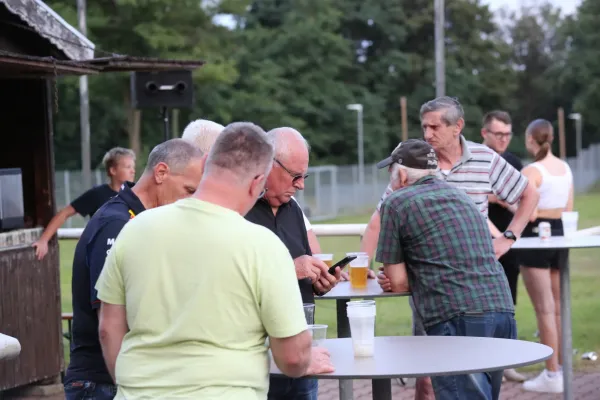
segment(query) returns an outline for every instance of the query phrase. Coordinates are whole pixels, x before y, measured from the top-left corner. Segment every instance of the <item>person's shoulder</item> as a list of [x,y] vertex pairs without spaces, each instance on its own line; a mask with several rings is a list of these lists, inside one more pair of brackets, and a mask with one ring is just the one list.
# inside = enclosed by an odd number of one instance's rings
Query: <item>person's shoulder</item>
[[466,140],[467,146],[469,150],[473,153],[478,154],[482,154],[490,156],[493,156],[497,154],[493,149],[484,144]]

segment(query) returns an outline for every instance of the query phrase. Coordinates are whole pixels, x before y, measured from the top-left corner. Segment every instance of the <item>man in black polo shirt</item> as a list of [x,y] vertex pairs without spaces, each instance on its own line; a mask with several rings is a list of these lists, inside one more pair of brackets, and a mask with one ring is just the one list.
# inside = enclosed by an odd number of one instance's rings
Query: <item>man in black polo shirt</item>
[[[521,171],[523,167],[522,162],[513,154],[506,151],[510,143],[512,136],[512,123],[509,113],[502,111],[497,110],[486,113],[484,117],[483,116],[481,134],[483,138],[483,143],[499,154],[511,165],[517,170]],[[489,202],[488,217],[491,222],[502,232],[504,232],[514,217],[513,210],[509,205],[501,201],[494,195],[488,195]],[[517,257],[517,253],[513,250],[510,250],[499,259],[508,281],[514,305],[516,305],[517,295],[518,280],[520,269],[519,261]],[[504,371],[504,377],[509,380],[521,382],[525,381],[525,377],[513,369],[508,369]]]
[[88,222],[76,247],[73,264],[72,281],[73,318],[70,363],[65,376],[65,392],[67,400],[94,398],[98,400],[113,399],[116,394],[116,388],[106,367],[103,357],[98,335],[98,313],[100,305],[95,287],[107,255],[120,231],[126,223],[144,210],[168,204],[192,195],[198,186],[203,172],[204,158],[201,151],[193,145],[181,139],[172,139],[156,146],[149,155],[147,166],[142,176],[132,189],[127,184],[117,195],[102,206]]
[[[340,278],[339,267],[335,276],[330,275],[326,264],[312,256],[301,208],[296,201],[290,201],[297,190],[304,190],[304,181],[307,176],[309,153],[308,144],[299,132],[291,128],[276,128],[267,133],[274,145],[275,153],[273,167],[267,179],[265,195],[255,205],[246,216],[247,220],[266,227],[275,233],[283,242],[293,258],[302,297],[304,303],[314,303],[314,294],[322,295],[329,291]],[[270,378],[268,400],[316,400],[318,389],[317,379]]]

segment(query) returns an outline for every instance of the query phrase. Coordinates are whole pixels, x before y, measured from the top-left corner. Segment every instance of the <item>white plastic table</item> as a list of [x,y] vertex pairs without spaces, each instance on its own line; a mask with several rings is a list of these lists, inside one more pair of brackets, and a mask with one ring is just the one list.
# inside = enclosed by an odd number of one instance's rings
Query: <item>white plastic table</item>
[[[329,350],[335,370],[333,373],[310,376],[319,379],[372,379],[373,400],[392,400],[391,379],[399,377],[420,377],[464,374],[502,370],[534,364],[549,358],[554,351],[549,347],[538,343],[518,340],[472,337],[420,336],[398,336],[396,337],[375,337],[374,357],[355,358],[353,354],[352,343],[350,338],[324,340],[322,346]],[[272,360],[271,359],[271,375],[284,376]]]
[[[570,272],[570,267],[568,261],[564,268],[560,269],[560,289],[561,311],[562,347],[564,390],[564,399],[569,400],[573,400],[573,391],[572,387],[573,371],[573,363],[571,311]],[[518,239],[511,248],[516,250],[523,249],[535,250],[550,249],[570,249],[593,248],[600,248],[600,236],[584,236],[576,234],[572,237],[554,236],[544,240],[537,237],[530,237]]]
[[[350,329],[346,305],[349,300],[354,299],[370,299],[394,297],[410,296],[410,292],[400,293],[384,292],[375,279],[367,279],[367,287],[363,289],[357,289],[352,287],[349,281],[343,281],[338,283],[331,291],[320,297],[316,297],[316,299],[331,300],[336,300],[337,338],[350,338]],[[340,400],[349,400],[353,398],[353,389],[351,380],[340,380],[339,384],[340,396]]]

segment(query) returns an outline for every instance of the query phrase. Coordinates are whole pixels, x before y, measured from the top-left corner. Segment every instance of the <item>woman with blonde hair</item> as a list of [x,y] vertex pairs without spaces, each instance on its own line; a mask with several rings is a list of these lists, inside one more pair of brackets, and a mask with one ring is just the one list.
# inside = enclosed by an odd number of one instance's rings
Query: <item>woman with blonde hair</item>
[[[534,307],[541,342],[554,350],[552,357],[547,360],[544,371],[539,375],[523,384],[523,390],[548,393],[563,393],[563,376],[560,364],[561,356],[560,278],[559,270],[566,267],[568,260],[568,250],[548,250],[520,250],[521,272],[526,288]],[[573,177],[569,165],[554,155],[551,149],[553,138],[553,128],[550,122],[539,118],[529,124],[526,131],[526,147],[529,153],[535,157],[535,161],[524,168],[522,172],[537,189],[540,195],[538,206],[531,221],[524,230],[523,237],[539,235],[538,227],[541,222],[550,223],[552,236],[563,236],[563,228],[560,214],[565,211],[573,211]]]

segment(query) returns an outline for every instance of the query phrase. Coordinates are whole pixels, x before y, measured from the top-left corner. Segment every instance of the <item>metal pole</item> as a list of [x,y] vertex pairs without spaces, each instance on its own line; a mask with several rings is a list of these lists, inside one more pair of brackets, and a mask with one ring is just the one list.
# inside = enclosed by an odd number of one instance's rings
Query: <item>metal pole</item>
[[582,166],[583,157],[582,150],[582,117],[580,113],[579,116],[576,120],[576,156],[577,174],[583,177],[584,173]]
[[[80,118],[81,140],[81,155],[82,167],[83,183],[86,190],[91,187],[91,160],[90,137],[89,104],[88,80],[86,75],[80,77],[79,83],[80,101]],[[85,36],[87,36],[86,9],[86,0],[77,0],[78,18],[79,31]]]
[[445,10],[444,0],[434,0],[435,20],[435,52],[436,74],[436,97],[445,96],[445,40],[444,36],[445,14],[444,16]]
[[164,128],[164,140],[166,141],[170,139],[169,126],[169,118],[168,111],[167,107],[162,107],[161,110],[161,116],[163,120]]
[[363,108],[361,107],[357,110],[358,138],[358,151],[359,173],[359,182],[361,189],[361,193],[364,185],[364,147],[363,124]]

